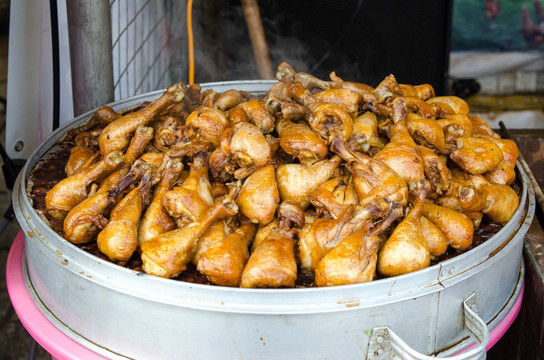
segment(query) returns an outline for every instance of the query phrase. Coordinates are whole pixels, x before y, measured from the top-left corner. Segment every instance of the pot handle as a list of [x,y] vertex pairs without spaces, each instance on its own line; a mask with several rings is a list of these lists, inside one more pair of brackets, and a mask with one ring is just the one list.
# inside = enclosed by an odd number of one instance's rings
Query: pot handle
[[[387,327],[377,327],[372,329],[366,360],[385,360],[389,359],[408,360],[435,360],[438,358],[425,355],[418,352],[413,349],[408,345],[395,333]],[[441,358],[451,360],[482,360],[486,359],[486,347],[490,338],[490,334],[487,325],[477,314],[475,310],[475,294],[473,293],[463,301],[464,315],[464,324],[465,328],[476,341],[477,345],[473,348],[462,353],[447,357]]]

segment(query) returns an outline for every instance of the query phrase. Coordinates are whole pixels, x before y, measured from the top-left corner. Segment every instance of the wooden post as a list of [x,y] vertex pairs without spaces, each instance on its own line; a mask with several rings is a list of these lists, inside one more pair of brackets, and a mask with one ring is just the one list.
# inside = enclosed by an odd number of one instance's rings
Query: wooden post
[[110,8],[109,0],[71,0],[66,3],[67,8],[71,66],[74,112],[76,116],[100,106],[114,101],[114,92]]
[[244,14],[253,49],[254,54],[260,76],[264,79],[274,79],[274,73],[269,54],[263,27],[260,16],[257,0],[241,0]]

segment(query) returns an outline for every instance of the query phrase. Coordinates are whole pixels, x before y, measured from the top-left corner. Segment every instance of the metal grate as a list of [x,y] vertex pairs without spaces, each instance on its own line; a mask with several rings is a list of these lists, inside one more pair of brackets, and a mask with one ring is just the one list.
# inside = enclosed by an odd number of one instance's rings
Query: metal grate
[[187,76],[186,63],[187,57],[185,27],[185,2],[172,0],[155,1],[151,0],[111,0],[110,7],[112,26],[112,54],[115,100],[121,99],[163,88],[174,82],[185,81]]

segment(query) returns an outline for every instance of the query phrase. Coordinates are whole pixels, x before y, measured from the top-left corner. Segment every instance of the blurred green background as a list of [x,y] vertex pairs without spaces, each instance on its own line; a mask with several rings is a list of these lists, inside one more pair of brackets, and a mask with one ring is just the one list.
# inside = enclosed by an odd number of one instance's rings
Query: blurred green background
[[544,50],[544,0],[454,0],[453,7],[453,22],[451,51],[514,51],[527,50],[540,51]]

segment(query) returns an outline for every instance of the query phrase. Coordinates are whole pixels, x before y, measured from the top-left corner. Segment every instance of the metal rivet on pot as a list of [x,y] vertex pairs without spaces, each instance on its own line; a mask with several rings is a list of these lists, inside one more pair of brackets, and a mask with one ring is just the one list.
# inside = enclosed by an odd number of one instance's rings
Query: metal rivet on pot
[[445,270],[444,269],[441,273],[441,277],[445,277],[447,275],[447,271]]
[[381,349],[378,349],[376,353],[378,357],[379,356],[382,356],[384,352],[384,350],[380,348]]
[[15,144],[14,146],[14,150],[17,152],[19,152],[23,150],[24,146],[24,142],[22,140],[18,140]]
[[384,340],[382,336],[378,336],[377,338],[377,342],[380,344],[382,344]]
[[455,268],[453,267],[449,270],[449,274],[452,275],[455,273]]

